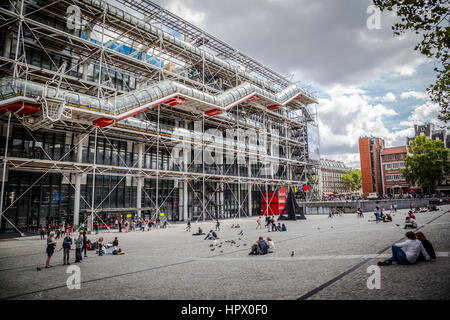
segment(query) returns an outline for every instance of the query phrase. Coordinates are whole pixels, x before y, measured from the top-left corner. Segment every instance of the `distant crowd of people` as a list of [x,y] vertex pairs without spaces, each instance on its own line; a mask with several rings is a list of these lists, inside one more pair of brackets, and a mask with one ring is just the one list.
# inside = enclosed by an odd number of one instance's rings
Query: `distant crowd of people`
[[[86,230],[80,230],[75,233],[76,237],[72,238],[70,232],[66,232],[61,244],[60,250],[63,250],[63,265],[70,265],[69,259],[71,250],[75,249],[75,263],[79,263],[83,261],[83,252],[85,257],[87,257],[87,251],[95,250],[99,256],[106,254],[120,255],[125,253],[119,248],[118,236],[110,243],[104,243],[103,236],[93,243],[88,239]],[[47,257],[45,265],[45,268],[51,268],[50,261],[55,252],[56,247],[58,243],[55,232],[51,231],[48,236],[46,249]]]

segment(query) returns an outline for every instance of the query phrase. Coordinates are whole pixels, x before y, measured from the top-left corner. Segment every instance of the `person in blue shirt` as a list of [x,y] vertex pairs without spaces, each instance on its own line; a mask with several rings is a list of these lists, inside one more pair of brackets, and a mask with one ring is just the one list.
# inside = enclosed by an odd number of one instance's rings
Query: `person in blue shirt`
[[69,232],[67,232],[65,237],[63,241],[63,249],[64,253],[63,258],[63,265],[70,265],[69,261],[69,257],[72,243],[73,243],[73,241],[71,237]]
[[259,237],[258,241],[258,245],[260,250],[260,254],[263,255],[268,253],[269,246],[268,246],[267,242],[262,238],[264,237]]
[[207,235],[204,240],[208,240],[206,239],[210,240],[214,237],[214,233],[213,230],[210,230],[208,234]]
[[286,224],[282,224],[281,232],[282,231],[287,231],[287,229],[285,225]]

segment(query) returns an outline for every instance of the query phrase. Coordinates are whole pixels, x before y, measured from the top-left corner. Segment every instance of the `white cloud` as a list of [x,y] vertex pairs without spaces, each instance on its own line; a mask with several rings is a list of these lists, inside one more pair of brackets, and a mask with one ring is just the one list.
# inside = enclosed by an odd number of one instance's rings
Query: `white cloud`
[[176,1],[172,1],[167,4],[167,9],[172,12],[193,24],[199,27],[204,27],[204,23],[206,18],[206,13],[201,11],[190,8],[183,3],[183,1],[175,0]]
[[324,157],[336,160],[344,160],[348,166],[359,167],[359,161],[358,138],[361,136],[371,135],[383,137],[389,135],[390,131],[384,126],[384,120],[388,117],[398,115],[395,111],[381,104],[372,104],[370,98],[364,95],[364,91],[358,88],[337,86],[326,92],[330,95],[330,99],[319,99],[318,120],[319,124],[321,147],[321,153]]
[[392,102],[396,101],[396,97],[392,92],[388,92],[383,98],[382,100],[385,102]]
[[401,121],[399,125],[408,126],[414,126],[414,124],[422,124],[425,122],[431,122],[438,126],[442,126],[445,124],[439,120],[438,117],[441,109],[439,105],[430,101],[426,102],[426,103],[416,106],[414,110],[410,116],[405,121]]
[[427,93],[423,92],[413,91],[407,91],[409,92],[404,92],[400,94],[400,98],[403,99],[413,98],[419,100],[424,100],[428,99],[428,97]]

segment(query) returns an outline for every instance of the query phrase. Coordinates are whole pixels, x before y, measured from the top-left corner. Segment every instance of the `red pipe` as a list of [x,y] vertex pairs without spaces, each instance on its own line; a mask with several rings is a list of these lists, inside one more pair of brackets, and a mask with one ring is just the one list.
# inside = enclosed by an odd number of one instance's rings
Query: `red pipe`
[[18,112],[16,111],[20,110],[19,113],[25,115],[30,115],[35,113],[39,111],[41,106],[33,104],[24,102],[14,102],[16,103],[11,103],[11,104],[0,107],[0,112],[7,111],[14,112]]

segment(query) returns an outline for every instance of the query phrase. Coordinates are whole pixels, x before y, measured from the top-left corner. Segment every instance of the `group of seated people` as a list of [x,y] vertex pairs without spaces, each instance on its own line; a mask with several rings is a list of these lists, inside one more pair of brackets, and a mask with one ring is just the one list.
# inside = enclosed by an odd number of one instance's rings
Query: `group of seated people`
[[250,251],[249,255],[264,255],[268,253],[272,253],[275,248],[275,246],[273,240],[269,237],[267,237],[267,240],[264,240],[263,237],[259,237],[259,239],[254,243],[253,244],[251,248],[251,253]]
[[234,225],[233,223],[231,227],[232,228],[240,228],[240,225],[238,224]]
[[[96,254],[97,252],[99,256],[106,254],[119,255],[121,255],[125,253],[118,247],[119,243],[118,239],[116,236],[112,243],[103,243],[104,240],[103,237],[100,237],[99,240],[94,243],[92,247],[93,250],[96,250]],[[108,250],[111,249],[112,247],[112,250]]]
[[[273,223],[272,226],[272,231],[277,231],[281,232],[283,231],[287,231],[286,225],[284,224],[280,224],[279,222],[276,226],[275,223]],[[269,230],[270,232],[270,229]]]
[[418,232],[408,231],[406,235],[407,240],[403,242],[398,243],[392,246],[392,257],[386,260],[378,262],[378,266],[386,266],[395,263],[403,265],[413,264],[420,261],[436,262],[436,255],[433,247],[431,243],[425,236],[422,232]]
[[412,211],[410,210],[407,217],[406,216],[405,223],[405,229],[409,228],[413,229],[418,227],[417,226],[416,218]]

